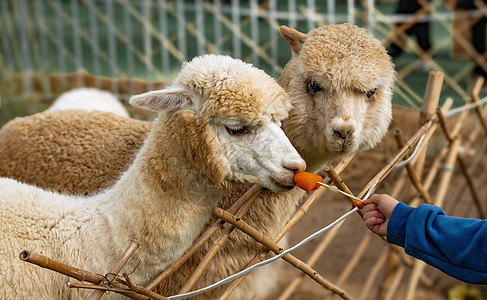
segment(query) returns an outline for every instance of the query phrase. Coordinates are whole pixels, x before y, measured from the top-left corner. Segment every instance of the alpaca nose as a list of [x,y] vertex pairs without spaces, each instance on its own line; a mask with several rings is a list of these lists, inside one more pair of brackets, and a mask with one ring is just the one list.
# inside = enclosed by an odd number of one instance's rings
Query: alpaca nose
[[305,171],[306,167],[306,164],[304,160],[300,159],[299,160],[295,160],[289,161],[286,162],[283,167],[288,170],[292,171],[295,175],[295,173]]
[[338,129],[334,129],[333,131],[334,135],[343,140],[345,140],[351,137],[353,134],[355,130],[352,128],[342,128]]

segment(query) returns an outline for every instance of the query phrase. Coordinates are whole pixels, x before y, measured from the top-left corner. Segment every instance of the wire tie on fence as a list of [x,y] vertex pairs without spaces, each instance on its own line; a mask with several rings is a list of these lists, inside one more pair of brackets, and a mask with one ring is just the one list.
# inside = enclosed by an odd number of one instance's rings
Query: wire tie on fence
[[440,169],[445,170],[443,171],[453,172],[454,170],[454,168],[450,166],[445,165],[441,164],[443,165],[440,165]]

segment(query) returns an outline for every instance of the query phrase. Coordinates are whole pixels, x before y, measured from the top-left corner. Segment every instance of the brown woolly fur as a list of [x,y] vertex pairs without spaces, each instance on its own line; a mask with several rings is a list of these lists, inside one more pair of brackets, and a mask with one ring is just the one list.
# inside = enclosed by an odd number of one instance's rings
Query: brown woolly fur
[[[317,173],[325,163],[335,161],[376,145],[386,133],[391,119],[391,99],[395,76],[394,66],[381,43],[365,30],[353,25],[345,24],[320,27],[306,35],[284,25],[279,28],[282,36],[290,42],[292,50],[296,53],[283,70],[279,82],[288,94],[293,106],[283,124],[284,131],[307,164],[307,171]],[[287,192],[278,194],[267,190],[259,197],[243,219],[269,237],[275,236],[289,219],[305,192],[297,188]],[[194,288],[199,288],[215,282],[242,269],[255,254],[261,251],[263,247],[237,230],[219,252]],[[235,299],[249,299],[258,292],[263,296],[275,286],[277,271],[272,269],[272,265],[250,274],[231,296]],[[184,265],[157,289],[165,295],[173,295],[182,287],[211,246],[214,240],[210,240]],[[98,151],[115,148],[134,153],[139,148],[134,144],[133,149],[113,139],[111,144],[105,142],[107,137],[100,134],[92,137],[93,146]],[[233,184],[217,205],[223,208],[229,207],[249,186]],[[193,298],[198,299],[217,299],[224,289],[222,287]],[[99,161],[103,164],[123,169],[126,165],[118,159],[111,161]],[[212,90],[212,94],[205,94],[216,102],[223,95],[217,90]],[[198,84],[207,80],[208,75],[198,72],[201,79],[193,86],[198,90]],[[231,116],[225,108],[216,113]],[[257,112],[267,104],[262,103],[255,107]],[[249,109],[249,119],[253,119],[253,110]],[[92,179],[89,171],[82,176]],[[59,148],[57,144],[51,143],[49,147]],[[42,147],[37,147],[38,151],[43,152]],[[72,169],[77,167],[74,160]],[[239,94],[229,96],[239,98]],[[22,164],[19,160],[12,164]],[[61,169],[57,169],[61,173],[65,172]]]
[[22,118],[17,118],[4,125],[0,131],[0,177],[8,177],[43,188],[66,194],[90,195],[111,186],[132,161],[137,150],[140,149],[151,127],[152,123],[121,117],[105,112],[95,111],[88,113],[82,110],[68,110],[62,111],[45,112]]

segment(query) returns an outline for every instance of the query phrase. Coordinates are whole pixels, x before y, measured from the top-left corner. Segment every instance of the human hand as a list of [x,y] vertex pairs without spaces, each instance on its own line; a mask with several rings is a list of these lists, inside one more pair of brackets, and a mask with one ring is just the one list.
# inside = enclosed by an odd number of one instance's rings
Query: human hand
[[373,232],[380,236],[386,236],[387,232],[387,225],[389,218],[399,201],[390,196],[386,194],[372,194],[368,199],[363,202],[356,200],[355,203],[357,207],[362,209],[363,214],[363,218],[367,227]]

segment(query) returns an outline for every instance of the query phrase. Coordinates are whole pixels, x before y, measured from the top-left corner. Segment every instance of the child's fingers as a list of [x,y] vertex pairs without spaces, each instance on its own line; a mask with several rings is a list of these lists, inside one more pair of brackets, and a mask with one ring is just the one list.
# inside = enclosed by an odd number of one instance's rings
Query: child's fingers
[[365,213],[371,211],[378,211],[378,209],[376,205],[374,204],[367,204],[362,208],[362,212]]
[[371,218],[376,218],[385,219],[385,218],[382,213],[376,210],[372,210],[374,211],[370,211],[363,213],[363,216],[364,220]]
[[372,217],[364,220],[366,226],[372,226],[381,224],[385,222],[385,220],[381,218],[373,217]]

